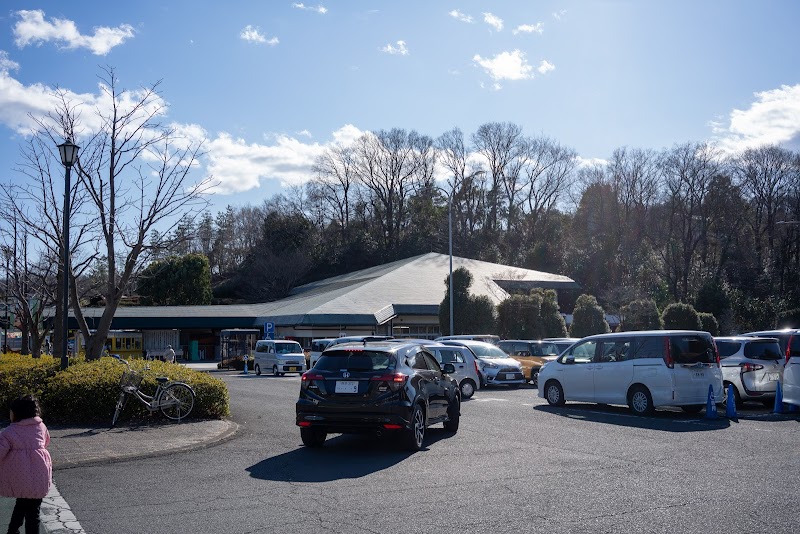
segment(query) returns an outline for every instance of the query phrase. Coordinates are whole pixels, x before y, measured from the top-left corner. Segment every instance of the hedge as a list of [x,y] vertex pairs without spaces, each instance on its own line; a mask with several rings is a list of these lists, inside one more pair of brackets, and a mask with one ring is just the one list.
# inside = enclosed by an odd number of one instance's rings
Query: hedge
[[[45,420],[49,423],[109,423],[120,391],[119,384],[125,366],[112,357],[88,362],[80,360],[72,361],[66,370],[61,371],[59,359],[46,356],[36,359],[26,356],[2,355],[0,359],[0,419],[7,420],[9,402],[22,394],[31,393],[39,398]],[[144,378],[140,387],[144,393],[151,394],[155,392],[158,376],[166,376],[172,380],[184,382],[191,386],[196,394],[195,405],[189,417],[193,419],[221,418],[230,415],[228,390],[223,381],[208,374],[177,365],[158,361],[146,362],[150,369],[144,371],[145,363],[142,359],[131,362],[134,369],[143,371]],[[150,412],[138,402],[129,398],[121,420],[123,425],[127,421],[140,421],[151,418]]]

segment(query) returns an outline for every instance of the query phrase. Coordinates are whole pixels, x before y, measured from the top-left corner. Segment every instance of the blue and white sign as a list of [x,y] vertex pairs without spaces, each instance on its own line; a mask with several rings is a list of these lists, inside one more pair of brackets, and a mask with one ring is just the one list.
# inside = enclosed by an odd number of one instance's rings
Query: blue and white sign
[[267,339],[275,339],[275,326],[274,322],[265,322],[264,325],[264,338]]

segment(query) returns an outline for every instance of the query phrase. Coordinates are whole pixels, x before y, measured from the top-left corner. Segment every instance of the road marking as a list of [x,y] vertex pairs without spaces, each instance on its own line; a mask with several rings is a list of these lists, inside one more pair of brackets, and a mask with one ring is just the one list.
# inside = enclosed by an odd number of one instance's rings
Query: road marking
[[68,534],[87,534],[81,526],[77,519],[72,512],[68,504],[59,493],[54,483],[51,486],[47,496],[43,499],[40,511],[41,523],[45,531],[49,533]]
[[508,400],[509,399],[497,398],[477,398],[472,400],[475,402],[485,402],[496,401],[507,402]]

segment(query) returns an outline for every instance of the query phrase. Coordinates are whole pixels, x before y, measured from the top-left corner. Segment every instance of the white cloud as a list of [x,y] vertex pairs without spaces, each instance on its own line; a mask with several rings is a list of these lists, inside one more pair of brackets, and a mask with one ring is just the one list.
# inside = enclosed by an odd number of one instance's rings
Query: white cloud
[[537,69],[537,71],[541,74],[545,74],[555,69],[555,65],[554,65],[546,60],[543,60]]
[[[224,194],[243,192],[260,187],[262,179],[278,179],[283,186],[300,185],[306,182],[313,176],[312,167],[316,158],[329,148],[332,144],[306,143],[286,135],[277,135],[273,144],[248,143],[244,140],[223,132],[206,144],[208,165],[208,170],[218,184],[214,192]],[[349,124],[333,133],[334,143],[346,145],[352,142],[364,133]]]
[[406,56],[410,53],[406,45],[405,41],[399,39],[396,43],[397,47],[393,46],[391,43],[382,48],[381,51],[389,54],[396,55],[401,55]]
[[312,11],[316,12],[320,14],[325,14],[329,11],[323,5],[313,6],[307,6],[302,3],[292,3],[292,7],[303,10]]
[[516,35],[520,33],[535,33],[542,34],[544,30],[544,26],[542,22],[538,22],[537,24],[533,25],[527,24],[519,25],[516,29],[512,30],[512,34]]
[[11,70],[19,70],[19,64],[9,58],[7,52],[3,50],[0,50],[0,73],[7,73]]
[[72,20],[54,18],[45,22],[43,10],[22,10],[15,13],[20,19],[15,25],[13,31],[16,45],[21,48],[32,44],[40,45],[44,42],[54,41],[59,43],[66,49],[86,48],[96,55],[106,55],[116,46],[123,44],[125,40],[134,37],[134,28],[128,24],[122,24],[116,28],[104,27],[95,27],[93,35],[82,35]]
[[493,27],[498,31],[502,31],[503,27],[503,20],[491,13],[487,12],[488,13],[483,13],[484,17],[484,22]]
[[728,124],[712,123],[712,129],[721,149],[730,152],[740,151],[747,148],[768,144],[784,145],[798,143],[800,139],[800,84],[790,86],[785,84],[776,89],[754,93],[755,101],[745,110],[733,109],[730,114]]
[[519,80],[533,78],[533,67],[527,63],[524,53],[519,50],[514,50],[511,52],[503,52],[497,55],[493,58],[483,58],[479,55],[473,56],[473,61],[485,69],[494,81],[507,80]]
[[568,10],[563,10],[556,12],[552,13],[553,18],[557,19],[555,20],[560,20],[566,15],[567,11]]
[[240,38],[243,40],[254,43],[271,45],[272,46],[276,45],[280,42],[276,36],[268,39],[264,35],[260,33],[260,29],[251,25],[247,25],[240,33]]
[[469,23],[473,23],[474,21],[472,16],[462,13],[458,10],[454,10],[449,12],[450,16],[462,22]]

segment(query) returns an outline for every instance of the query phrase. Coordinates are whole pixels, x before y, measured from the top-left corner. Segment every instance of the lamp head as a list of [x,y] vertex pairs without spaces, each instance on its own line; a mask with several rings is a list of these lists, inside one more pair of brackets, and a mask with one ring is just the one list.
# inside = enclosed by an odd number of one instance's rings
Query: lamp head
[[62,163],[65,167],[70,167],[74,164],[77,159],[78,152],[79,146],[73,143],[68,139],[63,143],[56,146],[58,147]]

